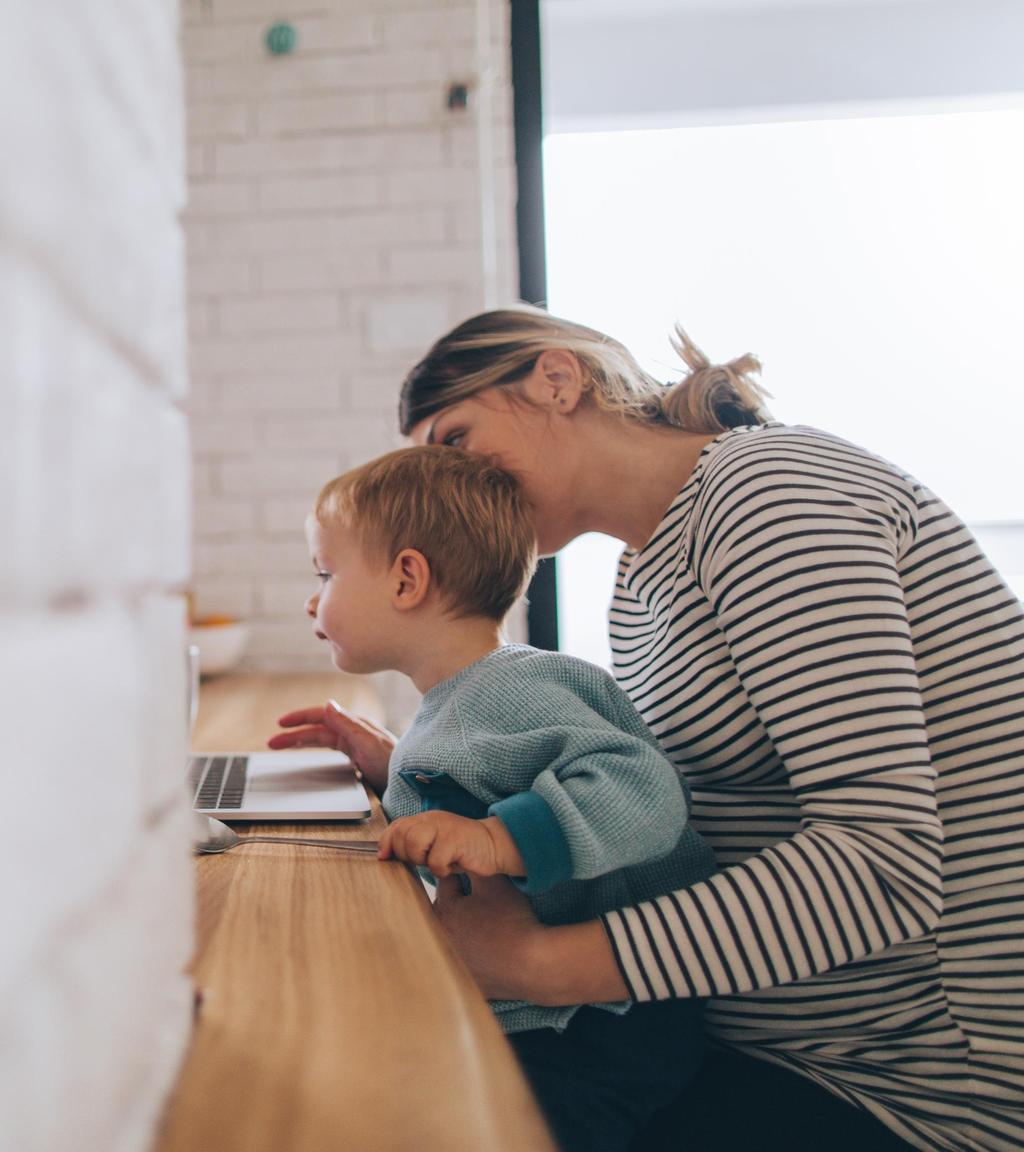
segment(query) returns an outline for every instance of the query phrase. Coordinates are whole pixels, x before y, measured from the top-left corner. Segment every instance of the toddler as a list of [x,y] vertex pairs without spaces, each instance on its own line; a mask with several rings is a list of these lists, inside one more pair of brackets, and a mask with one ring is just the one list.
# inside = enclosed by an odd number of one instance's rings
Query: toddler
[[[515,478],[485,458],[440,445],[399,450],[327,483],[306,526],[319,587],[306,606],[338,669],[359,674],[394,668],[409,676],[423,696],[418,713],[392,754],[386,780],[367,777],[392,821],[381,842],[381,856],[401,859],[433,874],[506,875],[526,894],[540,920],[550,925],[577,922],[667,893],[707,876],[715,868],[710,850],[688,823],[688,790],[627,697],[606,672],[577,658],[503,642],[502,622],[524,590],[537,559],[531,519]],[[521,1002],[491,1002],[563,1149],[623,1149],[651,1113],[670,1102],[700,1061],[700,1003],[683,1000],[549,1008]]]

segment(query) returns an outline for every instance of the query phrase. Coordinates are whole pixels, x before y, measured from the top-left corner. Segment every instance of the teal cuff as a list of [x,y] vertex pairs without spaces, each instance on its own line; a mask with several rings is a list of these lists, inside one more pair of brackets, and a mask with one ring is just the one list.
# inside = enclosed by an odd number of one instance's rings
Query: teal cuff
[[526,876],[522,878],[510,877],[524,893],[533,894],[543,892],[572,877],[572,862],[567,842],[551,808],[543,798],[534,791],[526,791],[497,802],[488,808],[488,815],[498,817],[506,827],[515,842],[526,867]]

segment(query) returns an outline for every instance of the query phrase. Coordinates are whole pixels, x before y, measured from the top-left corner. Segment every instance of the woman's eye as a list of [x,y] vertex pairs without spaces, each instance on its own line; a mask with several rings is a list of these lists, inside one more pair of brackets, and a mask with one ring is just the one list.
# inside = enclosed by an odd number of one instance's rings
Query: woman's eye
[[318,571],[316,574],[317,578],[322,582],[320,583],[325,583],[330,577],[330,573],[322,571]]
[[446,446],[459,447],[464,439],[464,432],[459,430],[447,433],[443,438],[442,443]]

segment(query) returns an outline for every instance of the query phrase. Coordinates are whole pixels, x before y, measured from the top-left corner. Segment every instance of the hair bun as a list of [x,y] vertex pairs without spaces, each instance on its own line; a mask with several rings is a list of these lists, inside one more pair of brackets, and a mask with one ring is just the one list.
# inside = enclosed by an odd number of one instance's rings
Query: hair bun
[[750,423],[762,423],[771,417],[763,401],[771,395],[753,376],[761,371],[760,361],[749,353],[722,364],[712,364],[708,357],[690,338],[682,327],[677,324],[671,345],[690,370],[677,384],[670,385],[662,397],[662,411],[667,422],[696,432],[715,433]]

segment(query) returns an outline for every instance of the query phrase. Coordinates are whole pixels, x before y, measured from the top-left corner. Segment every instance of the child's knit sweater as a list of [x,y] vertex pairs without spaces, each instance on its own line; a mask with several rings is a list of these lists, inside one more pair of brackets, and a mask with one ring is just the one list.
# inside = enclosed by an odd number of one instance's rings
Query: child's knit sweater
[[[578,922],[673,891],[705,877],[715,869],[711,851],[687,821],[689,801],[687,788],[622,690],[604,670],[572,657],[515,644],[498,649],[428,691],[412,724],[394,750],[383,805],[391,819],[437,808],[474,818],[497,815],[510,831],[526,866],[526,877],[516,878],[542,923],[555,924]],[[520,1002],[496,1001],[491,1003],[507,1033],[548,1026],[563,1029],[578,1007],[544,1008]]]

